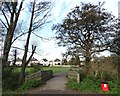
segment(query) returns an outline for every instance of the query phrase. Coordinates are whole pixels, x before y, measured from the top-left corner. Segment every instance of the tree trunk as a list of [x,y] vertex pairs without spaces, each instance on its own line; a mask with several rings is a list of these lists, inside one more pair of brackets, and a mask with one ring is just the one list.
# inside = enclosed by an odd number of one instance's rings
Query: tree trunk
[[18,88],[25,80],[25,68],[26,68],[25,64],[22,64],[21,72],[20,75],[19,79]]
[[[4,71],[4,67],[8,64],[8,59],[9,53],[11,46],[14,32],[15,29],[18,21],[19,15],[21,11],[23,3],[22,1],[21,3],[17,14],[15,11],[16,7],[15,9],[12,10],[14,10],[12,14],[11,12],[11,16],[9,28],[8,27],[7,32],[4,44],[3,56],[2,60],[3,68]],[[14,15],[15,13],[16,15],[17,16]],[[15,17],[15,21],[14,19]]]
[[25,55],[23,59],[22,62],[22,66],[20,75],[18,87],[19,86],[25,81],[25,69],[26,67],[29,63],[36,49],[36,46],[34,46],[34,50],[33,48],[32,53],[28,60],[29,61],[23,60],[27,58],[24,58],[26,57]]
[[89,75],[91,66],[90,67],[91,57],[90,51],[91,50],[87,49],[85,55],[85,61],[86,71],[86,75]]
[[16,63],[17,54],[17,50],[14,50],[14,58],[13,67],[17,66],[16,65],[15,63]]
[[25,69],[27,65],[26,63],[28,63],[26,59],[27,59],[27,55],[29,44],[29,42],[32,30],[32,26],[34,14],[35,2],[35,0],[34,0],[32,8],[32,11],[30,23],[28,34],[27,41],[26,42],[25,49],[22,61],[22,66],[19,80],[19,84],[18,85],[22,84],[24,82],[25,70]]
[[86,69],[86,75],[89,75],[91,67],[90,64],[90,59],[91,61],[90,57],[86,57],[85,63]]

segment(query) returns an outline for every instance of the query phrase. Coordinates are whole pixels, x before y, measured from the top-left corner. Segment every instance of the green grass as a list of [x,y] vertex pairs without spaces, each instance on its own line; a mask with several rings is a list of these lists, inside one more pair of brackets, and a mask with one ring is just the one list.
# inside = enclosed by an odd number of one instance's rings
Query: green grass
[[91,93],[106,94],[117,94],[118,92],[118,86],[117,82],[115,79],[116,82],[112,81],[109,81],[108,84],[110,88],[111,89],[107,92],[103,92],[101,89],[100,84],[102,84],[98,81],[94,81],[91,79],[87,77],[84,79],[84,80],[79,83],[75,82],[77,81],[72,80],[68,80],[68,82],[67,86],[70,88],[75,89],[73,90],[78,90],[82,92]]
[[[70,69],[66,67],[42,67],[42,70],[52,70],[54,74],[55,73],[62,72],[66,72]],[[27,67],[26,70],[26,72],[30,74],[34,73],[34,67]],[[21,68],[16,68],[15,67],[14,72],[20,72]]]
[[[26,70],[26,72],[31,73],[33,73],[34,68],[30,67],[27,67]],[[19,67],[17,68],[16,69],[15,67],[14,72],[20,72],[21,70],[21,68]]]
[[62,72],[66,72],[70,69],[69,68],[63,67],[43,67],[42,70],[52,70],[54,74],[55,73]]

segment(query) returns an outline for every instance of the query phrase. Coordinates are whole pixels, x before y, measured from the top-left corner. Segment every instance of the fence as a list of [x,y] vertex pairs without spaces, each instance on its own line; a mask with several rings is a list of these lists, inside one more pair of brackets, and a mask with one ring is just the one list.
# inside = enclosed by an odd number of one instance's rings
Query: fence
[[34,80],[42,80],[40,81],[44,82],[51,78],[52,76],[52,70],[48,70],[44,71],[39,71],[30,75],[26,76],[25,81]]
[[80,80],[80,76],[79,72],[78,72],[74,70],[70,70],[68,74],[68,79],[73,79],[77,81],[79,84]]

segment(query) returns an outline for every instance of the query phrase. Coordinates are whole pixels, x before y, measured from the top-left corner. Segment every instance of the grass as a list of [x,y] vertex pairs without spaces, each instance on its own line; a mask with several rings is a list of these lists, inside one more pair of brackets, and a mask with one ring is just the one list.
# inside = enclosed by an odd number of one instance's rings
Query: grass
[[[52,70],[54,74],[55,73],[62,72],[66,72],[70,69],[67,67],[42,67],[41,71],[42,70]],[[35,72],[34,69],[34,67],[27,67],[26,70],[27,73],[31,74]],[[14,71],[15,72],[20,72],[21,68],[17,67],[19,68],[15,68]]]
[[43,67],[42,70],[52,70],[54,74],[55,73],[62,72],[66,72],[70,69],[69,68],[63,67]]
[[108,81],[108,83],[110,90],[107,92],[103,92],[101,89],[100,84],[102,84],[98,81],[95,81],[88,77],[85,77],[87,78],[83,78],[85,79],[79,83],[78,83],[74,80],[70,79],[72,80],[68,80],[68,82],[67,86],[70,88],[75,89],[73,90],[78,90],[82,92],[90,93],[105,94],[117,94],[118,92],[118,87],[119,87],[117,83],[117,80],[112,81]]

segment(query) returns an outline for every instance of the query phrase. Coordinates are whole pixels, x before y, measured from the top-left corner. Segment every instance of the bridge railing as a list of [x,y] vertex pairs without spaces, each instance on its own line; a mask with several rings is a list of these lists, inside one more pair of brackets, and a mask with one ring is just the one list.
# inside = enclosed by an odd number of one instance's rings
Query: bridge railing
[[44,82],[49,79],[53,76],[52,70],[46,70],[44,71],[39,71],[34,73],[30,75],[27,75],[25,78],[25,82],[31,80],[40,80]]

